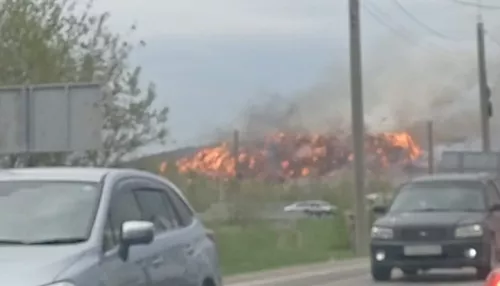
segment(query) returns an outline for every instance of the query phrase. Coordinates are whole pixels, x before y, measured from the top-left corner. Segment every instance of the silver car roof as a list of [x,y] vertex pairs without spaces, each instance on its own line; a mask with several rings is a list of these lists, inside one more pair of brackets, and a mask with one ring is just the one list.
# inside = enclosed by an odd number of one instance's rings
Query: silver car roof
[[295,204],[316,204],[325,205],[329,205],[331,204],[325,201],[317,200],[305,200],[307,201],[303,201],[295,202]]
[[6,169],[0,170],[0,181],[27,180],[49,180],[72,181],[82,181],[95,182],[97,183],[101,181],[105,175],[113,171],[113,169],[105,168],[92,168],[70,167],[54,167],[50,168],[24,168]]

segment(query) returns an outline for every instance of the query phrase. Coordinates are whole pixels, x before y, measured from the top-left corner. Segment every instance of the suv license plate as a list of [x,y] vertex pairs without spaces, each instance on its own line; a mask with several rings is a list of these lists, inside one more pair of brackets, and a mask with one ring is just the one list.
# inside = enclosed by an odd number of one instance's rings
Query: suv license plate
[[404,254],[407,256],[419,256],[434,255],[438,255],[442,254],[442,247],[439,245],[416,245],[414,246],[405,246],[404,249]]

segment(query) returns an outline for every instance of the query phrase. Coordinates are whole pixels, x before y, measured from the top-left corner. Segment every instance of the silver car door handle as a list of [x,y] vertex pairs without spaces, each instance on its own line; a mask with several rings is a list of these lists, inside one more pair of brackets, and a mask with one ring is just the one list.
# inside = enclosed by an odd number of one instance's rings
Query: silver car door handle
[[162,256],[157,256],[152,260],[151,264],[153,267],[157,267],[161,266],[164,262],[164,260]]

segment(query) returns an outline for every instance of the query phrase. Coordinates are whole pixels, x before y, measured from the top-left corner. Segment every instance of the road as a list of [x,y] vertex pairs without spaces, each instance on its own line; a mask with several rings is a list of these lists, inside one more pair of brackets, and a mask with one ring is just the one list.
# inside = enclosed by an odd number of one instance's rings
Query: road
[[333,263],[329,263],[307,267],[299,267],[280,270],[275,273],[270,272],[268,273],[243,276],[239,278],[227,279],[224,286],[366,286],[397,286],[410,285],[414,286],[419,285],[456,285],[479,286],[485,283],[476,279],[473,270],[447,271],[433,271],[414,277],[403,277],[399,271],[394,271],[392,280],[388,282],[373,282],[369,274],[369,267],[367,262],[363,260],[358,260],[351,262]]
[[369,286],[373,285],[382,286],[386,285],[391,286],[416,285],[427,285],[431,284],[440,285],[457,285],[478,286],[484,284],[480,281],[476,280],[473,272],[464,273],[462,272],[437,272],[424,275],[426,276],[411,278],[404,278],[400,275],[397,275],[392,281],[381,283],[382,282],[374,283],[369,274],[361,274],[357,276],[337,280],[324,283],[306,284],[289,284],[289,286],[307,286],[305,285],[314,286],[362,286],[366,285]]

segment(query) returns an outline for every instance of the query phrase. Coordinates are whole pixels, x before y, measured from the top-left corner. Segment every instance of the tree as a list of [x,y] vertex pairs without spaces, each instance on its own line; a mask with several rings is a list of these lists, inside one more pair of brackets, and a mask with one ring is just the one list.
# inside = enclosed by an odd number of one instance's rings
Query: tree
[[[155,109],[152,105],[156,97],[155,85],[151,83],[142,91],[140,82],[141,66],[132,67],[128,58],[134,50],[145,45],[143,41],[132,43],[127,38],[110,30],[108,26],[109,13],[96,14],[92,12],[93,1],[88,2],[81,13],[76,1],[70,0],[3,0],[0,6],[0,85],[32,84],[62,82],[105,82],[106,91],[102,106],[105,120],[102,134],[104,146],[103,150],[98,152],[87,152],[83,154],[47,154],[30,156],[36,165],[55,165],[69,163],[84,165],[117,165],[128,155],[151,143],[163,143],[167,135],[166,125],[168,108]],[[18,156],[9,156],[7,164],[11,166],[23,164],[23,160]],[[132,25],[128,37],[136,30],[136,26]]]

